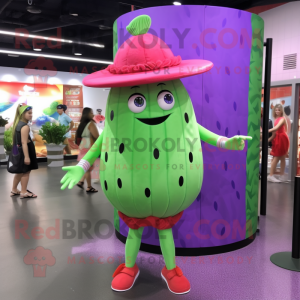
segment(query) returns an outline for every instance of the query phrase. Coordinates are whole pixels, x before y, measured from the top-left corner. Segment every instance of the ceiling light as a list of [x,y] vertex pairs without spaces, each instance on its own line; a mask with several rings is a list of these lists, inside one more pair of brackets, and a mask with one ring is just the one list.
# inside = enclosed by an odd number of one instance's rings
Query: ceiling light
[[44,39],[47,40],[61,42],[66,42],[70,43],[74,42],[72,40],[60,39],[51,37],[47,37],[32,35],[28,35],[29,38],[39,38],[39,37]]
[[108,30],[113,28],[108,26],[103,25],[99,25],[99,29],[102,30]]
[[11,82],[14,81],[18,81],[16,77],[14,75],[8,74],[6,74],[2,76],[1,81]]
[[[70,43],[86,45],[94,47],[102,48],[106,47],[102,44],[91,43],[79,42],[75,41],[66,39],[61,39],[53,37],[38,36],[36,35],[28,34],[27,36],[32,39],[37,38],[43,39],[51,41],[61,42],[66,43]],[[18,33],[19,32],[15,32],[0,30],[0,34],[15,36],[19,36],[18,35],[23,37],[26,35],[22,32]]]
[[42,51],[42,49],[44,46],[43,45],[39,45],[36,40],[33,40],[33,50],[36,51]]
[[69,15],[71,15],[75,17],[78,17],[79,13],[79,11],[77,10],[72,9],[69,11]]
[[[50,37],[40,36],[28,34],[28,38],[41,38],[46,40],[57,41],[70,43],[74,42],[71,40],[61,39]],[[0,30],[0,34],[15,36],[24,36],[24,33],[20,32],[21,33],[15,32]]]
[[0,53],[8,54],[12,54],[28,56],[38,56],[36,57],[42,56],[48,58],[58,59],[67,60],[79,61],[96,63],[107,64],[113,64],[113,62],[111,61],[98,60],[94,59],[82,58],[77,58],[70,56],[64,56],[45,54],[40,54],[32,52],[13,51],[12,51],[5,49],[0,49]]
[[98,44],[88,43],[86,44],[90,46],[104,48],[105,46],[101,44]]
[[37,14],[41,13],[41,9],[32,5],[33,6],[27,6],[27,8],[26,8],[28,12],[35,14]]
[[82,45],[74,44],[72,48],[72,52],[73,54],[78,56],[82,55],[83,51],[83,50],[81,46]]
[[[15,32],[6,31],[0,30],[0,34],[10,35],[15,36],[16,35]],[[24,36],[24,33],[20,33],[20,36]]]
[[179,6],[177,5],[181,5],[181,3],[179,2],[173,2],[173,4]]

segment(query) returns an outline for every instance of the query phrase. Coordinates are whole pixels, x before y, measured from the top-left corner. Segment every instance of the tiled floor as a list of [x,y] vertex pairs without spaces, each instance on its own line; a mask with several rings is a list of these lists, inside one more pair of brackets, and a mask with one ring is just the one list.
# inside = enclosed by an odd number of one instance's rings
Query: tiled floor
[[[187,257],[179,257],[177,262],[191,282],[191,293],[179,297],[170,293],[159,275],[163,265],[160,256],[140,252],[137,260],[141,273],[133,289],[124,293],[115,293],[110,289],[111,277],[119,262],[124,260],[124,245],[114,236],[112,227],[105,225],[105,219],[110,225],[113,221],[113,208],[105,197],[99,184],[93,185],[99,189],[99,193],[90,195],[79,189],[61,191],[59,182],[63,174],[60,168],[49,169],[44,162],[38,171],[32,173],[29,189],[38,194],[38,199],[25,201],[18,198],[10,199],[9,194],[13,175],[7,173],[4,166],[0,167],[0,231],[1,241],[0,264],[1,268],[0,279],[0,298],[6,300],[89,299],[180,299],[266,299],[300,299],[300,273],[280,269],[271,263],[269,258],[274,252],[291,251],[293,189],[292,184],[282,184],[268,183],[268,194],[267,217],[260,217],[260,233],[252,244],[245,248],[233,252],[220,255],[191,258]],[[36,254],[28,251],[39,246],[51,250],[43,254],[48,265],[46,269],[36,270],[34,275],[32,261]],[[91,226],[89,239],[78,230],[82,221]],[[22,227],[15,222],[23,223],[26,235],[21,232],[19,238],[16,229]],[[35,232],[30,231],[35,227],[40,227],[40,233],[34,237]],[[57,218],[57,237],[54,230],[50,231],[49,227],[54,227]],[[63,229],[67,225],[73,227],[73,231]],[[104,238],[97,237],[95,233],[100,231]],[[36,277],[45,271],[45,277]],[[65,232],[70,236],[62,236]]]

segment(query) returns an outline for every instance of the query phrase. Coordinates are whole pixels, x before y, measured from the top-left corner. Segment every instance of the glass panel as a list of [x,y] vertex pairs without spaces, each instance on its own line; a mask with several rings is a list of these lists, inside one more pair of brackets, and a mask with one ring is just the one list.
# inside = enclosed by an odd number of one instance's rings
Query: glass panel
[[[269,129],[274,127],[275,125],[277,117],[274,117],[273,113],[273,109],[277,104],[281,104],[283,108],[284,112],[284,116],[286,121],[285,131],[288,136],[289,140],[291,139],[292,135],[293,126],[293,122],[291,119],[292,114],[291,110],[292,92],[292,87],[290,84],[289,86],[271,87],[270,92],[270,96],[269,119]],[[271,156],[272,147],[274,147],[270,141],[268,149],[268,174],[270,171],[271,165],[273,158],[272,154]],[[290,163],[289,154],[289,149],[285,159],[285,173],[288,174],[289,170],[289,161]],[[276,168],[275,174],[279,174],[280,170],[280,160]],[[263,109],[263,97],[264,91],[262,88],[262,92],[261,105]],[[281,139],[279,146],[280,148],[282,143],[283,143]],[[261,128],[262,126],[262,117],[261,119]],[[269,136],[271,137],[271,133]]]

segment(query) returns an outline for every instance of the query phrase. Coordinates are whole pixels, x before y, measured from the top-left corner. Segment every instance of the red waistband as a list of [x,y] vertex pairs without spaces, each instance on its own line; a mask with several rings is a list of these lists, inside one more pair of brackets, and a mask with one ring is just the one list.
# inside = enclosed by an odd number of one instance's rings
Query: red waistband
[[172,228],[179,220],[181,217],[183,213],[183,211],[173,216],[168,217],[164,218],[161,218],[153,216],[149,216],[145,218],[139,218],[129,217],[122,213],[122,212],[118,211],[119,216],[126,224],[129,228],[133,229],[137,229],[141,227],[144,227],[151,226],[160,230]]

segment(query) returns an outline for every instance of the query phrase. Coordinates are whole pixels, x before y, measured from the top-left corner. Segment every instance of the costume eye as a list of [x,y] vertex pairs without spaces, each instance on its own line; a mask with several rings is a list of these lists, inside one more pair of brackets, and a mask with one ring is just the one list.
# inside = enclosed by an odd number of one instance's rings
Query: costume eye
[[175,103],[175,101],[174,97],[171,92],[167,91],[163,91],[159,93],[157,98],[158,104],[163,110],[168,110],[172,109]]
[[43,257],[42,256],[42,260],[45,260],[47,258]]
[[146,107],[146,100],[144,96],[140,94],[134,94],[130,96],[128,100],[128,106],[131,111],[135,113],[139,113],[143,111]]
[[34,257],[34,260],[37,260],[37,257]]

